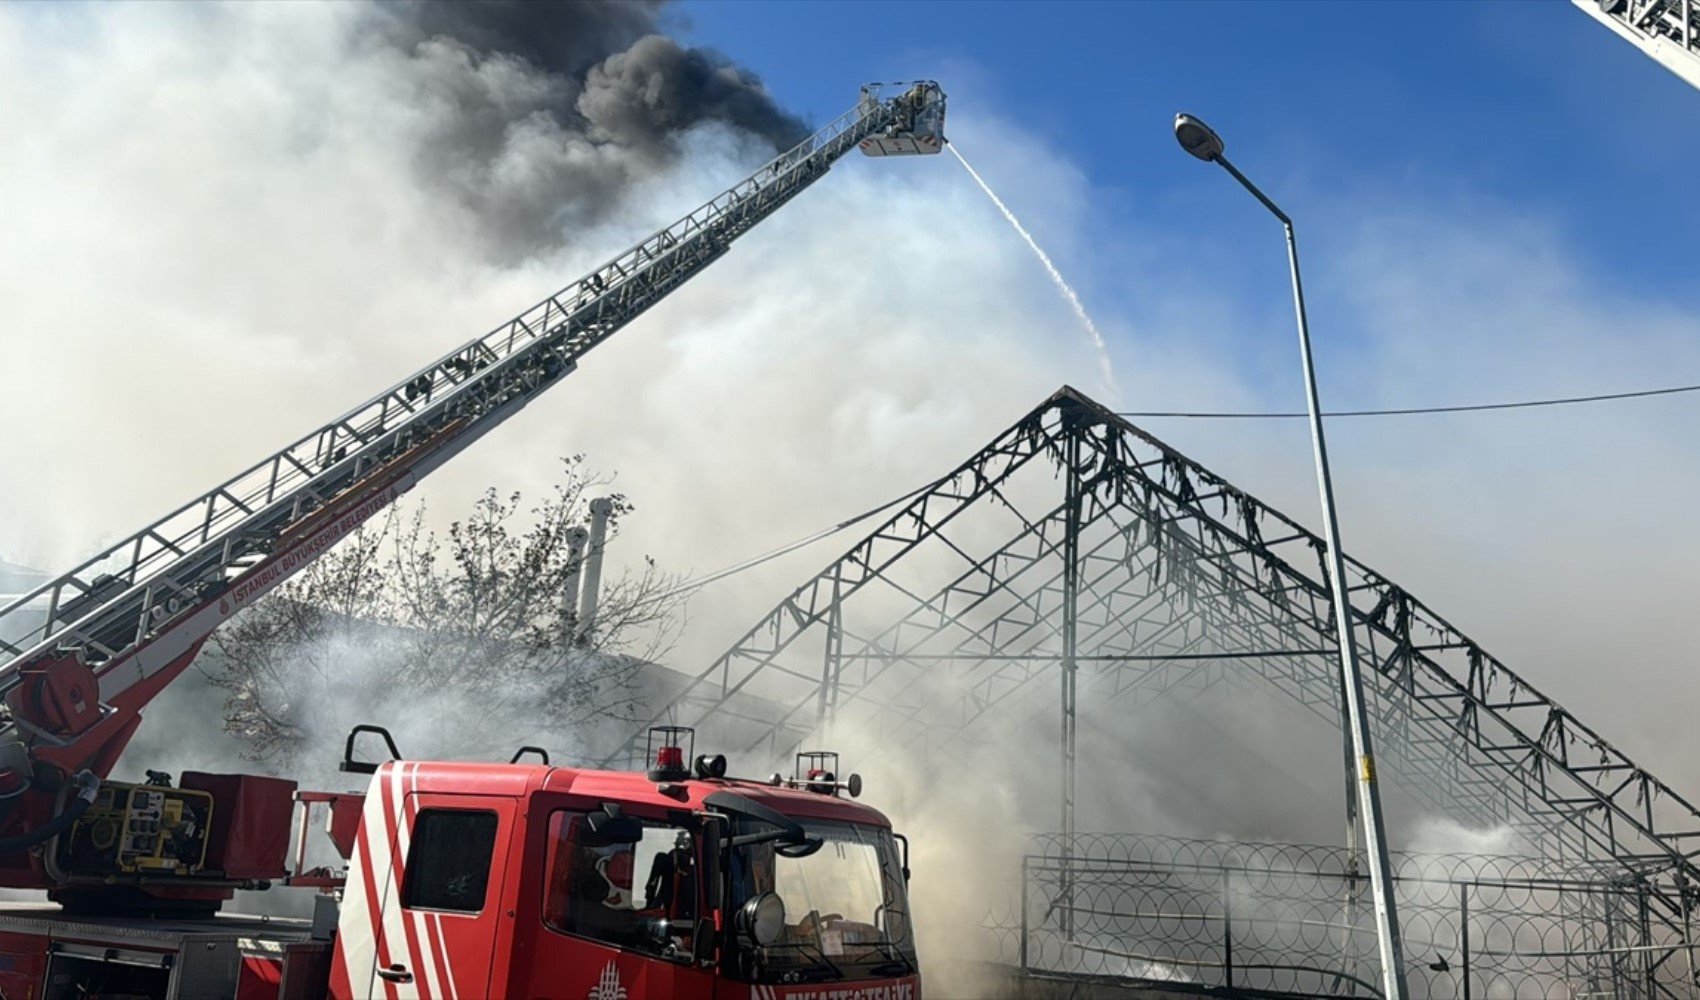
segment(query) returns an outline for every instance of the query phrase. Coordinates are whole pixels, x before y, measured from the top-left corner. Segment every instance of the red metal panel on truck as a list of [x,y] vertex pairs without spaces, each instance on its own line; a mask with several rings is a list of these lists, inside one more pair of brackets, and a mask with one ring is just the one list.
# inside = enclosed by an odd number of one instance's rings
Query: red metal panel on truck
[[330,973],[331,944],[327,941],[271,941],[251,938],[243,940],[241,965],[233,1000],[324,1000]]
[[282,779],[251,775],[183,772],[180,787],[209,792],[214,798],[205,866],[222,871],[230,878],[282,879],[287,873],[286,860],[289,844],[296,783]]
[[332,947],[330,941],[292,942],[286,946],[277,1000],[325,1000],[331,973]]
[[0,933],[0,997],[33,1000],[39,995],[47,964],[48,942],[46,935]]
[[364,794],[350,793],[336,796],[330,800],[329,808],[328,833],[336,849],[344,860],[354,857],[359,829],[365,804]]
[[[512,995],[530,1000],[587,997],[624,997],[633,1000],[708,1000],[716,996],[716,980],[711,972],[590,941],[547,932],[549,936],[528,973],[529,981],[523,992],[515,991]],[[755,1000],[749,984],[734,984],[736,1000]]]
[[278,1000],[283,975],[283,962],[281,954],[274,956],[243,954],[234,1000]]

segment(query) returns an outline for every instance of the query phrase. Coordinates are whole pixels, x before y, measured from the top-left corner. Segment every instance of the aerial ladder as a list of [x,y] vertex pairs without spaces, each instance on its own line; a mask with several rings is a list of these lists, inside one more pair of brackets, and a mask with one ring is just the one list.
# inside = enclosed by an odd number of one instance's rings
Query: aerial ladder
[[1700,89],[1700,0],[1572,0],[1575,5],[1691,85]]
[[942,149],[945,94],[931,81],[891,88],[865,87],[856,106],[710,201],[482,336],[470,340],[292,443],[0,609],[0,886],[53,888],[63,876],[44,867],[39,849],[92,801],[141,721],[141,709],[186,669],[214,630],[287,580],[435,470],[570,374],[585,354],[716,261],[741,236],[812,184],[852,148],[876,156],[936,153]]

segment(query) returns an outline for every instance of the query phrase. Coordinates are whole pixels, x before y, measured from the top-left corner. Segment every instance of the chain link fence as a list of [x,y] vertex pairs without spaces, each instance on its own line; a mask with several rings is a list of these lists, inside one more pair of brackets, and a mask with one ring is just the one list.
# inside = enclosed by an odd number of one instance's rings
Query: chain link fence
[[[1152,983],[1302,997],[1376,997],[1382,994],[1370,882],[1349,851],[1339,848],[1211,841],[1119,834],[1038,837],[1023,862],[1020,896],[984,924],[1005,962],[1034,977]],[[1654,915],[1663,898],[1622,868],[1529,857],[1395,854],[1393,863],[1407,972],[1413,996],[1467,1000],[1524,1000],[1528,998],[1696,998],[1694,938],[1688,931],[1693,889],[1681,893],[1683,913]]]

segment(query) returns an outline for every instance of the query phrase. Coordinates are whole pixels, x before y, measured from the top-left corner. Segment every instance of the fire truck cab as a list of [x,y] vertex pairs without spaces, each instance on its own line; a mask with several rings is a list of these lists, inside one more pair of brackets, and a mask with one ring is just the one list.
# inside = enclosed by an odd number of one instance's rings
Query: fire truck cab
[[906,894],[906,844],[876,809],[839,797],[842,791],[860,792],[859,778],[837,782],[827,754],[800,755],[799,774],[758,781],[726,778],[724,757],[700,757],[687,769],[683,747],[660,745],[648,773],[591,770],[547,765],[392,761],[377,768],[367,793],[338,919],[329,995],[340,998],[485,997],[639,1000],[646,997],[757,998],[852,996],[869,1000],[909,1000],[921,994]]

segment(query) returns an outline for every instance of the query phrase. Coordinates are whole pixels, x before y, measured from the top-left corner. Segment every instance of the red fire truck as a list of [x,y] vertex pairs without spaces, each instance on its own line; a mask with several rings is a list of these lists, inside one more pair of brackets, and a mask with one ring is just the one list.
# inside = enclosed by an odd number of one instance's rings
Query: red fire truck
[[761,782],[725,778],[725,757],[698,757],[689,769],[675,729],[646,773],[580,770],[536,764],[389,763],[379,768],[365,802],[347,885],[331,979],[333,996],[424,995],[531,997],[914,997],[919,989],[908,917],[902,843],[880,812],[838,796],[840,786],[826,766],[809,767],[796,779]]
[[[944,93],[925,81],[890,94],[869,86],[853,109],[705,205],[482,337],[478,337],[62,575],[0,607],[0,888],[45,890],[48,902],[0,904],[0,998],[89,998],[546,997],[636,1000],[647,997],[908,999],[920,991],[905,891],[907,847],[880,812],[854,802],[860,779],[839,780],[831,753],[799,754],[793,774],[757,781],[727,777],[725,757],[695,754],[688,730],[654,729],[642,772],[555,767],[533,747],[502,764],[405,761],[381,728],[359,726],[344,751],[344,769],[372,774],[364,793],[306,792],[281,779],[241,774],[151,773],[142,784],[106,780],[152,698],[188,667],[214,629],[300,570],[414,484],[572,372],[583,355],[724,254],[734,240],[806,188],[853,147],[873,156],[929,155],[943,148]],[[312,892],[313,919],[238,917],[218,912],[238,889]],[[353,752],[359,736],[384,740],[390,760],[363,764]],[[335,853],[309,865],[315,828],[321,827]]]
[[[838,782],[832,754],[800,754],[797,775],[756,780],[727,778],[725,757],[702,755],[686,766],[692,732],[656,730],[655,765],[643,773],[583,769],[532,762],[344,761],[345,769],[373,774],[365,793],[298,793],[291,782],[245,776],[186,775],[182,785],[105,783],[42,860],[66,879],[51,905],[14,904],[0,911],[0,995],[10,998],[365,997],[641,998],[917,997],[919,980],[906,899],[907,846],[880,812],[841,796],[861,791],[857,776]],[[320,912],[312,921],[217,915],[216,902],[174,891],[216,880],[317,888]],[[316,817],[346,865],[345,870],[303,864]],[[291,806],[300,813],[296,860],[285,868]],[[175,868],[180,874],[125,878]],[[100,867],[105,876],[71,876]]]

